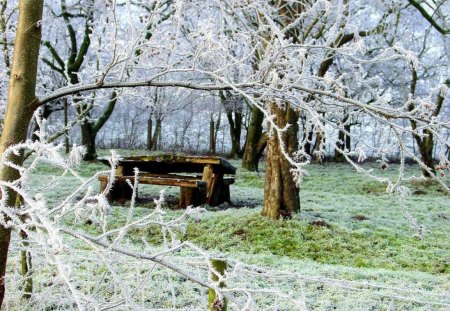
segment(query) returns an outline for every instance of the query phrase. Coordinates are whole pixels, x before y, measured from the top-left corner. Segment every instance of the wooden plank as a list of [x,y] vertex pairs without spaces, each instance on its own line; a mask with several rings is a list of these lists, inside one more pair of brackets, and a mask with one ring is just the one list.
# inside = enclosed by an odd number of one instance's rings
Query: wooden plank
[[223,175],[224,174],[218,173],[214,173],[210,187],[210,196],[209,196],[207,201],[210,206],[216,206],[222,203],[221,201],[223,188],[224,188]]
[[182,155],[166,154],[161,154],[159,155],[150,155],[144,156],[126,157],[122,159],[121,158],[121,162],[154,162],[181,163],[185,162],[189,163],[206,164],[212,164],[221,165],[221,157],[197,156]]
[[[206,187],[206,182],[199,180],[190,180],[174,178],[164,178],[139,176],[137,181],[141,184],[150,184],[168,186],[176,186],[192,188]],[[135,176],[115,176],[116,182],[124,182],[128,179],[133,183]],[[110,175],[100,175],[98,179],[102,182],[106,180],[107,181]]]
[[206,195],[208,201],[211,195],[211,190],[214,172],[214,167],[211,165],[206,165],[204,168],[202,178],[203,181],[207,183],[206,188]]
[[117,165],[116,170],[115,168],[115,172],[116,176],[120,176],[124,175],[124,167],[121,165]]
[[185,179],[190,180],[202,180],[202,176],[200,175],[190,175],[170,174],[159,174],[147,173],[143,172],[142,174],[140,171],[139,176],[147,177],[162,178]]
[[[173,172],[202,172],[204,165],[217,165],[224,174],[235,174],[237,169],[226,160],[220,157],[204,156],[175,155],[173,154],[161,154],[159,155],[153,155],[130,157],[126,157],[119,160],[119,164],[123,165],[128,173],[132,173],[134,167],[154,173],[159,172],[159,173],[166,172],[166,173]],[[110,167],[109,158],[101,157],[96,159]],[[188,164],[196,164],[193,166]]]

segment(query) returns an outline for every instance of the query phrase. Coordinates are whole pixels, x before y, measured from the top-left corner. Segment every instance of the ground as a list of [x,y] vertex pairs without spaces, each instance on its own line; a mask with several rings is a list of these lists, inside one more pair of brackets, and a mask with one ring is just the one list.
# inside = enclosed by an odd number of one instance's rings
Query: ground
[[[211,208],[198,219],[189,221],[186,232],[181,239],[190,241],[213,254],[222,254],[231,262],[238,261],[273,271],[284,281],[279,281],[273,276],[262,279],[258,276],[248,282],[266,287],[281,287],[283,291],[302,292],[309,308],[315,310],[344,309],[363,310],[405,309],[412,310],[445,310],[449,303],[450,274],[450,196],[433,183],[408,182],[411,193],[401,205],[397,199],[386,193],[386,185],[356,173],[348,164],[316,164],[308,167],[309,176],[305,177],[301,186],[301,212],[288,220],[270,220],[260,216],[263,194],[264,172],[251,172],[240,169],[240,161],[231,161],[238,169],[235,185],[231,187],[232,206],[224,205],[217,208]],[[50,203],[58,201],[73,188],[75,181],[73,177],[62,176],[54,181],[59,186],[46,189]],[[136,216],[143,215],[153,206],[151,198],[156,197],[161,187],[144,185],[140,190]],[[157,244],[161,237],[159,231],[151,227],[132,231],[130,242],[137,241],[144,237],[148,242]],[[114,206],[110,218],[110,226],[120,226],[127,217],[127,207]],[[37,186],[42,178],[49,178],[60,170],[42,164],[34,173],[32,177]],[[87,177],[107,167],[97,163],[83,163],[79,169],[82,176]],[[383,170],[375,163],[366,166],[382,176],[395,176],[399,166],[394,164]],[[424,228],[422,237],[412,226],[405,216],[406,211]],[[178,188],[166,189],[170,208],[178,195]],[[77,224],[78,228],[92,232],[99,231],[90,224]],[[169,210],[167,217],[176,217],[183,212],[178,210]],[[418,169],[412,166],[407,168],[409,174],[421,175]],[[138,155],[145,151],[129,152],[118,153]],[[437,302],[445,305],[429,305],[423,302]],[[286,272],[290,277],[280,277],[280,271]]]

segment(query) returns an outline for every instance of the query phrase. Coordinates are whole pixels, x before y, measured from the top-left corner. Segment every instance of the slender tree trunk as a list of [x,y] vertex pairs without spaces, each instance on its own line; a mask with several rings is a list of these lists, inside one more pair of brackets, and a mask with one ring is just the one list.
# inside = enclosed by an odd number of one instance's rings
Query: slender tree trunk
[[304,151],[310,156],[312,156],[312,142],[314,135],[314,131],[312,130],[308,132],[307,136],[307,140],[305,144]]
[[[419,152],[420,154],[421,160],[428,168],[432,173],[432,174],[436,174],[436,171],[434,165],[433,156],[433,152],[434,142],[433,135],[430,131],[426,131],[427,137],[423,138],[422,138],[418,136],[414,136],[418,145]],[[422,169],[422,173],[424,177],[431,177],[431,174],[426,169]]]
[[23,298],[30,299],[33,292],[33,279],[30,273],[32,266],[32,258],[31,253],[27,249],[29,245],[28,239],[28,235],[24,231],[20,231],[20,237],[22,241],[22,245],[25,249],[21,251],[21,275],[24,280],[23,282],[24,284],[22,289],[23,293]]
[[150,114],[147,123],[147,148],[148,150],[152,150],[152,135],[153,121],[153,117],[151,112]]
[[337,149],[342,150],[344,149],[345,143],[345,135],[344,131],[340,130],[339,129],[338,136],[338,142],[336,143],[337,147],[336,151],[335,149],[334,157],[334,161],[337,162],[343,162],[345,159],[341,152],[340,153]]
[[[341,150],[345,150],[350,151],[351,147],[351,138],[348,134],[350,133],[351,127],[349,124],[345,124],[346,123],[348,119],[348,115],[345,115],[342,121],[344,123],[344,130],[339,129],[338,136],[338,142],[336,143],[337,147]],[[345,158],[342,153],[336,150],[335,149],[334,160],[337,162],[342,162],[346,159]]]
[[[277,133],[272,133],[268,140],[266,160],[265,185],[264,192],[264,205],[262,214],[270,218],[277,219],[281,216],[286,217],[290,217],[292,213],[300,211],[300,204],[299,189],[294,181],[290,163],[286,159],[281,151],[279,139]],[[281,109],[272,103],[271,112],[275,115],[278,126],[283,127],[287,124],[292,124],[289,128],[283,135],[283,143],[287,151],[290,155],[298,149],[298,140],[297,136],[298,132],[298,114],[291,108]]]
[[321,152],[323,141],[324,136],[322,132],[320,131],[319,130],[316,134],[316,139],[315,146],[313,154],[314,154],[314,159],[316,162],[317,163],[322,163],[323,159],[322,160]]
[[162,121],[159,117],[158,119],[156,119],[155,129],[153,134],[152,143],[152,150],[157,150],[158,148],[158,144],[160,143],[161,133],[161,125]]
[[349,124],[350,125],[345,125],[344,128],[347,134],[346,133],[345,142],[345,148],[349,151],[351,151],[352,150],[351,145],[351,135],[350,137],[351,129],[351,125]]
[[[229,156],[231,158],[235,158],[240,156],[241,154],[240,141],[241,137],[242,125],[242,113],[229,111],[228,113],[227,111],[227,118],[229,122],[230,132],[230,136],[232,144],[232,148],[230,153]],[[233,117],[234,114],[234,119]]]
[[[83,158],[86,161],[92,161],[97,158],[96,147],[96,138],[98,133],[103,126],[107,121],[111,115],[114,109],[117,102],[117,95],[116,91],[112,91],[111,95],[107,106],[97,121],[93,123],[87,120],[80,124],[81,131],[82,137],[82,143],[86,148],[86,152]],[[87,116],[89,117],[90,112]]]
[[[22,284],[23,284],[21,289],[23,293],[22,297],[26,299],[30,299],[33,291],[33,280],[30,274],[32,267],[32,258],[31,254],[28,249],[29,244],[28,240],[28,236],[26,232],[21,229],[19,233],[23,250],[21,250],[21,274],[23,279]],[[16,208],[18,209],[22,207],[23,201],[21,196],[17,194],[16,199]],[[26,216],[21,217],[22,222],[25,222],[27,218]]]
[[9,44],[7,34],[7,23],[6,16],[5,12],[8,4],[6,0],[3,0],[1,4],[0,17],[0,26],[1,42],[4,58],[4,63],[7,77],[8,76],[9,78],[11,68]]
[[210,125],[209,129],[210,133],[209,138],[209,153],[212,154],[216,154],[216,135],[215,124],[214,120],[210,120]]
[[[8,102],[4,126],[0,141],[0,155],[2,155],[9,146],[22,142],[26,139],[28,127],[34,111],[38,106],[38,101],[35,94],[37,69],[41,36],[41,24],[43,8],[43,0],[21,0],[19,3],[19,13],[18,26],[16,34],[13,62],[9,85]],[[11,229],[0,225],[0,308],[2,306],[5,294],[5,277],[8,252],[11,234]],[[1,180],[13,181],[21,177],[18,171],[8,166],[1,167],[0,174]],[[6,193],[2,193],[3,196],[7,196],[6,204],[14,208],[16,200],[16,195],[10,188]],[[23,155],[10,155],[9,160],[17,165],[21,165],[23,161]]]
[[[280,146],[280,142],[276,133],[272,133],[267,144],[266,167],[266,176],[264,190],[264,206],[262,214],[273,219],[277,219],[281,216],[288,217],[292,214],[300,211],[300,199],[299,190],[293,179],[292,169],[291,165],[282,154]],[[281,109],[273,103],[271,109],[276,118],[277,126],[283,127],[287,124],[291,124],[288,130],[282,135],[284,145],[288,154],[292,155],[298,148],[298,141],[297,137],[298,131],[298,113],[288,106],[286,109]]]
[[253,171],[257,171],[258,167],[259,159],[262,152],[258,153],[258,144],[262,136],[263,129],[262,125],[264,118],[263,113],[256,107],[252,107],[250,121],[248,129],[243,157],[242,167],[248,170]]
[[[63,99],[64,111],[64,125],[66,129],[68,125],[68,103],[67,98],[65,98]],[[69,132],[67,132],[64,137],[65,137],[64,142],[65,148],[65,152],[67,155],[70,151]]]

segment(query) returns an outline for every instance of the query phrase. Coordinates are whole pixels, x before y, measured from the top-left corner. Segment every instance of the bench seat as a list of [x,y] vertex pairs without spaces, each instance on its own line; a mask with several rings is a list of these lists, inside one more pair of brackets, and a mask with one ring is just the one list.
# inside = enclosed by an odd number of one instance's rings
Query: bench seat
[[[154,176],[152,177],[144,175],[138,175],[138,183],[143,184],[150,184],[166,186],[177,186],[191,188],[197,188],[206,187],[206,182],[201,180],[182,178],[178,176],[174,176],[170,177],[162,176],[158,177]],[[131,183],[134,183],[135,176],[115,176],[116,182],[124,182],[129,179]],[[100,175],[99,180],[107,183],[109,179],[109,175]]]
[[[183,208],[191,205],[196,206],[203,205],[206,201],[206,181],[190,176],[171,175],[139,174],[138,179],[138,184],[149,184],[165,186],[176,186],[180,187],[179,208]],[[115,176],[115,181],[110,192],[107,195],[108,201],[116,201],[120,204],[125,204],[126,200],[130,199],[132,195],[132,188],[125,182],[128,180],[133,184],[135,180],[135,176]],[[98,178],[100,182],[100,192],[102,192],[106,189],[110,175],[100,175]]]

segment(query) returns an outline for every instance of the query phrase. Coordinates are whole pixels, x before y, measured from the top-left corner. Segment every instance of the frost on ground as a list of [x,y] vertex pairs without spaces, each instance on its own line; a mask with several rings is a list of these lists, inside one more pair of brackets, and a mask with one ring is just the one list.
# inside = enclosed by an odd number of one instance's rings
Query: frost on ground
[[[38,156],[31,157],[27,163],[19,191],[24,199],[22,214],[30,218],[25,223],[21,222],[19,213],[8,210],[17,227],[28,234],[27,241],[20,240],[16,230],[12,244],[8,278],[7,310],[175,310],[205,310],[208,304],[208,288],[215,289],[221,299],[227,299],[231,310],[448,310],[450,303],[450,278],[448,268],[448,207],[448,197],[433,186],[424,188],[411,184],[412,191],[423,191],[405,201],[409,211],[427,231],[423,238],[419,239],[399,208],[380,185],[363,180],[343,166],[329,165],[311,167],[310,176],[304,180],[302,195],[303,212],[292,220],[282,221],[265,220],[259,216],[260,207],[253,205],[262,199],[262,173],[238,172],[237,182],[232,191],[232,201],[255,208],[232,207],[224,211],[209,211],[202,209],[183,211],[168,210],[156,187],[141,188],[139,194],[144,198],[152,195],[157,201],[133,201],[125,207],[108,205],[97,191],[95,172],[102,168],[96,164],[85,164],[75,171],[59,153],[58,149],[46,149],[47,154],[39,154],[39,144],[35,144]],[[224,280],[227,287],[221,288],[210,279],[213,272],[209,258],[226,258],[228,268]],[[23,250],[31,255],[31,268],[25,278],[21,274],[21,257]],[[30,299],[24,299],[26,281],[30,276],[33,282],[33,294]],[[166,194],[176,195],[178,189],[172,188]],[[335,183],[345,177],[346,183]],[[51,158],[51,166],[44,160]]]

